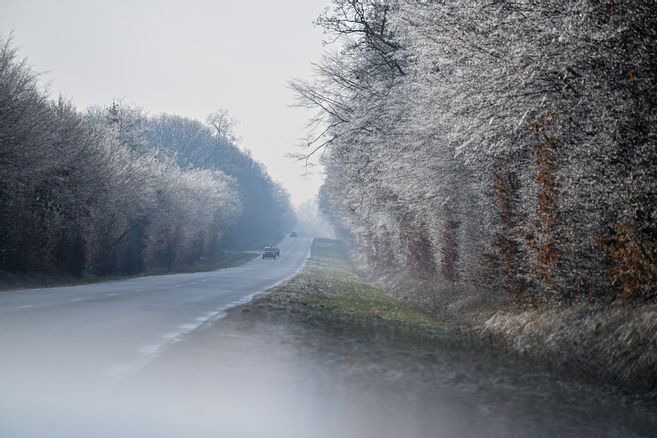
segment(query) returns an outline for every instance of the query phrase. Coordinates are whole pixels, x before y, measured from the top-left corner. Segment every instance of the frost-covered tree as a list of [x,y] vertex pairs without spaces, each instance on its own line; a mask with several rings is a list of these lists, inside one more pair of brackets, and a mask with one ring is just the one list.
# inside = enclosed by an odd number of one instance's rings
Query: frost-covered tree
[[337,0],[318,21],[339,48],[322,59],[314,81],[292,83],[303,104],[317,108],[319,131],[310,140],[306,158],[320,153],[328,171],[321,203],[341,229],[347,230],[371,266],[383,272],[438,278],[453,284],[473,284],[483,289],[504,290],[515,300],[568,299],[583,295],[602,296],[654,297],[657,292],[657,204],[656,83],[657,11],[652,1],[623,2],[567,1],[563,0],[506,2],[455,0],[440,2],[405,0]]
[[277,242],[294,224],[295,218],[288,195],[283,188],[273,181],[262,165],[237,146],[232,130],[231,118],[226,111],[221,111],[209,117],[209,124],[178,116],[164,114],[147,119],[147,146],[152,150],[171,157],[182,167],[221,171],[233,179],[239,194],[241,205],[241,212],[239,218],[230,229],[223,234],[223,243],[234,248],[256,247]]
[[[103,275],[179,269],[215,261],[230,240],[235,246],[255,244],[253,238],[268,241],[281,237],[294,219],[286,192],[271,180],[262,166],[230,142],[224,123],[221,134],[216,129],[195,121],[174,116],[148,117],[138,108],[119,103],[95,107],[83,115],[64,99],[52,100],[39,85],[38,76],[17,54],[10,40],[0,42],[0,273],[59,273],[78,276],[84,273]],[[260,222],[244,219],[258,209]]]

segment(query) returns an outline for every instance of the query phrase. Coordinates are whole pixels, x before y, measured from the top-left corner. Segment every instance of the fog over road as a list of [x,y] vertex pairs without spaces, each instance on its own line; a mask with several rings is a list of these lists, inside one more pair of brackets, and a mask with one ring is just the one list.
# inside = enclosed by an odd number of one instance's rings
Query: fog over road
[[207,272],[164,275],[78,286],[0,292],[0,389],[0,435],[8,419],[4,417],[21,397],[28,403],[49,396],[48,389],[56,385],[61,388],[86,388],[110,386],[137,373],[171,345],[184,340],[185,336],[207,322],[221,318],[225,310],[248,301],[254,295],[287,279],[300,269],[308,255],[311,239],[287,238],[280,243],[281,257],[276,260],[258,258],[242,266]]
[[303,265],[310,250],[310,239],[284,239],[279,260],[257,259],[243,266],[211,272],[150,277],[83,286],[0,292],[0,438],[220,438],[377,438],[550,437],[653,436],[654,421],[598,389],[557,378],[546,369],[482,349],[448,342],[427,347],[401,344],[382,336],[372,343],[339,329],[327,331],[309,321],[302,325],[279,317],[294,308],[260,308],[246,306],[223,319],[224,311],[250,299],[252,295],[293,276]]

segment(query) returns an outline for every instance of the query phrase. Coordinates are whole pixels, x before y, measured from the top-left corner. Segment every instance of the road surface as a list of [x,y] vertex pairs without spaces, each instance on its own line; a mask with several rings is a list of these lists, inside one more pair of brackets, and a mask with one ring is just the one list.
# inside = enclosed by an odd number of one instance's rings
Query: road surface
[[282,256],[275,260],[258,258],[242,266],[207,272],[155,276],[78,286],[0,292],[0,374],[1,402],[6,404],[14,393],[45,386],[62,379],[70,379],[72,384],[91,384],[126,378],[157,358],[170,344],[183,340],[185,336],[207,322],[221,318],[225,310],[248,301],[255,294],[272,287],[290,277],[301,268],[309,253],[310,239],[287,238],[279,244]]
[[220,438],[432,438],[497,437],[501,438],[604,437],[653,437],[656,423],[641,410],[635,410],[600,389],[557,378],[547,370],[522,361],[475,348],[435,345],[430,352],[382,338],[372,342],[303,325],[277,323],[272,314],[254,315],[247,307],[223,320],[224,310],[249,300],[252,295],[295,275],[309,254],[310,240],[286,239],[281,245],[282,258],[274,261],[258,259],[243,266],[212,272],[151,277],[83,286],[0,293],[0,438]]

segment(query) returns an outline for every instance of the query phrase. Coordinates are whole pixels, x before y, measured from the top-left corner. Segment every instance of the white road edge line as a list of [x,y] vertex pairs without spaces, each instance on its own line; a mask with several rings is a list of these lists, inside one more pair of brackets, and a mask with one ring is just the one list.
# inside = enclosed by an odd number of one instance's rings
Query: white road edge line
[[248,295],[226,306],[221,307],[214,317],[205,318],[203,322],[198,322],[194,324],[184,324],[179,326],[183,331],[176,333],[168,333],[162,336],[169,340],[161,345],[151,344],[142,347],[139,351],[148,358],[135,364],[118,364],[111,367],[102,373],[103,376],[120,380],[125,378],[151,363],[167,346],[177,341],[186,334],[196,329],[208,321],[216,319],[221,319],[226,316],[225,309],[232,307],[234,303],[244,300],[250,300],[257,294],[273,288],[287,281],[297,275],[305,266],[310,255],[313,239],[311,239],[307,254],[301,266],[291,275],[259,291]]
[[180,328],[185,332],[188,332],[193,330],[197,328],[197,327],[201,325],[197,323],[195,324],[184,324],[177,326]]
[[151,355],[156,353],[162,347],[161,343],[160,345],[152,344],[151,344],[141,347],[138,351],[140,354]]
[[[274,288],[288,281],[297,275],[305,266],[311,254],[312,244],[315,238],[311,238],[310,244],[305,258],[303,262],[299,268],[295,272],[289,276],[267,287],[262,291],[265,291]],[[251,295],[255,295],[260,292],[255,293]]]
[[203,322],[192,324],[186,324],[179,326],[184,331],[167,333],[161,336],[167,341],[160,344],[149,344],[141,347],[138,351],[144,358],[132,364],[118,364],[109,368],[102,373],[102,376],[113,379],[118,381],[124,379],[137,372],[142,368],[146,366],[156,359],[168,346],[180,340],[183,336],[199,327],[204,323],[211,320],[224,318],[225,314],[222,310],[217,312],[213,312],[213,316],[205,317]]
[[162,338],[169,340],[173,340],[181,336],[182,334],[182,332],[172,332],[162,335]]
[[118,364],[110,367],[102,373],[102,377],[114,378],[118,378],[124,375],[134,366],[130,364]]

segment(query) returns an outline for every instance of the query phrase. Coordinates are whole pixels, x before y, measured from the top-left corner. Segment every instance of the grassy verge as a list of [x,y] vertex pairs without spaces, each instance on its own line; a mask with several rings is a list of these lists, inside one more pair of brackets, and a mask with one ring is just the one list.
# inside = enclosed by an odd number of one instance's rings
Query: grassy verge
[[[453,355],[467,368],[469,362],[490,367],[508,367],[511,362],[519,373],[531,375],[536,369],[553,370],[559,378],[569,377],[579,381],[588,381],[611,392],[641,389],[636,395],[637,401],[654,404],[656,399],[652,388],[655,371],[654,366],[653,343],[643,343],[640,349],[634,339],[652,338],[656,321],[652,313],[643,315],[648,320],[642,327],[651,327],[648,333],[638,333],[633,323],[630,330],[620,321],[622,313],[609,320],[614,329],[613,344],[607,329],[588,313],[587,319],[580,312],[571,310],[572,315],[566,318],[563,309],[536,309],[508,314],[490,303],[466,305],[464,309],[450,310],[449,317],[430,316],[422,309],[394,298],[382,290],[360,280],[350,263],[345,249],[339,242],[317,238],[313,244],[311,257],[301,273],[285,284],[257,297],[249,304],[231,313],[227,319],[243,323],[275,323],[282,327],[296,326],[302,339],[322,339],[320,343],[343,344],[343,356],[357,355],[361,349],[368,350],[377,349],[379,356],[392,351],[420,360],[439,352],[442,357]],[[616,368],[609,366],[602,358],[615,358]],[[556,330],[554,321],[559,321],[560,330]]]
[[232,254],[212,263],[200,263],[193,265],[170,271],[163,270],[157,271],[151,271],[132,276],[121,276],[117,275],[107,276],[101,276],[85,275],[81,277],[77,277],[63,274],[42,274],[38,273],[22,274],[17,274],[8,272],[0,271],[0,292],[10,290],[52,287],[74,286],[104,282],[122,280],[139,277],[182,273],[205,272],[237,266],[247,263],[256,258],[259,254],[255,252],[241,252]]
[[537,359],[589,381],[604,381],[634,393],[644,392],[657,401],[657,305],[636,307],[622,303],[618,305],[602,305],[583,302],[561,307],[535,307],[524,309],[502,308],[492,312],[480,314],[474,329],[481,335],[489,338],[512,352]]
[[584,301],[560,305],[553,303],[520,306],[501,297],[473,289],[457,288],[434,279],[422,282],[401,277],[390,290],[399,299],[410,304],[422,306],[432,317],[456,327],[487,344],[493,349],[536,363],[545,364],[561,373],[590,383],[611,385],[626,393],[657,401],[657,305],[652,303],[599,303]]
[[302,271],[290,281],[268,293],[257,296],[246,309],[254,319],[265,320],[293,320],[309,327],[316,327],[339,336],[342,332],[362,339],[371,338],[417,344],[439,342],[462,343],[473,341],[457,330],[450,328],[415,308],[399,301],[383,291],[360,280],[350,267],[345,249],[340,242],[326,239],[314,239],[311,257]]
[[[245,367],[255,353],[258,361],[273,366],[275,382],[291,382],[305,389],[317,389],[330,400],[331,394],[338,394],[341,403],[351,397],[367,405],[376,400],[394,407],[395,412],[407,409],[415,419],[463,408],[468,422],[487,416],[505,422],[524,431],[499,436],[625,436],[649,436],[655,429],[654,404],[628,397],[602,384],[589,385],[544,365],[513,354],[507,354],[480,335],[426,315],[423,310],[404,303],[359,279],[341,243],[329,240],[315,239],[308,262],[293,279],[257,297],[249,303],[232,309],[225,318],[198,334],[198,354],[247,354],[247,358],[233,359],[234,366]],[[296,378],[288,380],[283,370],[290,370]],[[639,435],[625,434],[624,430],[638,430]],[[482,431],[462,435],[483,436]],[[438,429],[433,428],[426,436],[434,435]],[[411,436],[402,432],[396,436]]]

